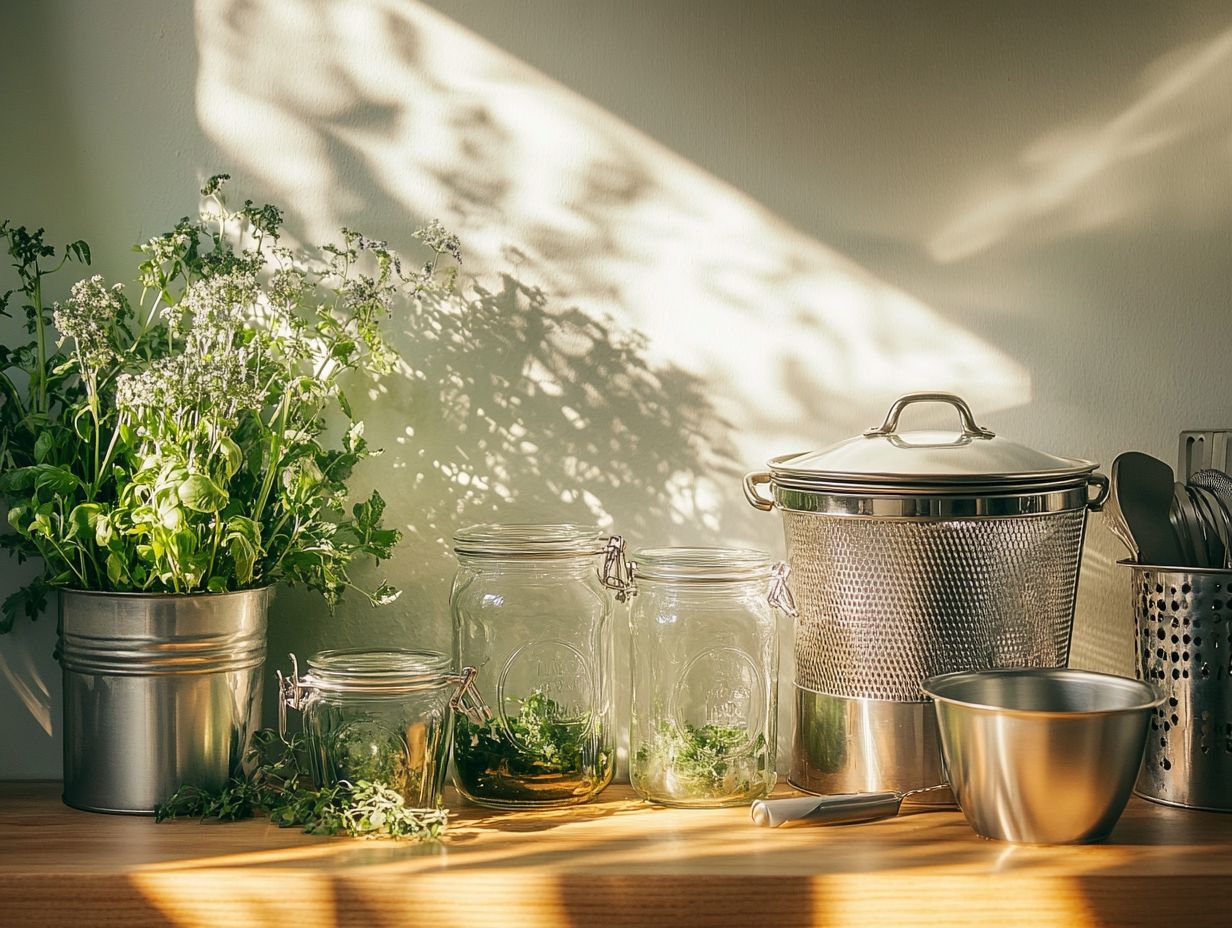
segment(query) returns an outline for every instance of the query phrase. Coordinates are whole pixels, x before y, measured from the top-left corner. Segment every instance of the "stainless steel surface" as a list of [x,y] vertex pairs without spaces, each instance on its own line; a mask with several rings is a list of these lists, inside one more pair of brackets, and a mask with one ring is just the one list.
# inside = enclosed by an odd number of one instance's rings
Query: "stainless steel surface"
[[[881,427],[818,451],[772,458],[769,469],[776,486],[818,491],[924,494],[951,493],[966,487],[981,487],[983,493],[1029,492],[1043,487],[1058,488],[1083,485],[1097,466],[1087,461],[1059,457],[1008,441],[977,425],[964,400],[952,394],[911,394],[896,401]],[[906,406],[920,402],[945,402],[959,411],[961,429],[957,431],[898,431],[899,415]]]
[[837,696],[910,702],[922,699],[919,683],[928,676],[954,670],[1014,666],[1061,666],[1066,664],[1086,514],[1082,508],[1048,515],[996,520],[881,521],[786,511],[782,513],[799,617],[795,629],[796,680],[803,687]]
[[260,721],[261,668],[265,657],[267,604],[272,590],[268,589],[191,596],[62,592],[60,598],[61,635],[59,653],[64,682],[64,801],[71,806],[91,811],[148,814],[183,783],[217,789],[238,769],[249,737]]
[[874,793],[859,793],[754,801],[751,807],[751,820],[760,827],[778,827],[789,822],[811,822],[823,824],[843,824],[873,821],[893,817],[898,814],[903,798],[901,793],[887,791]]
[[1199,471],[1205,469],[1215,469],[1227,473],[1232,471],[1232,429],[1219,429],[1217,430],[1188,430],[1180,432],[1177,478],[1187,482]]
[[[792,782],[821,793],[912,789],[942,780],[930,729],[927,749],[915,742],[927,713],[918,712],[923,678],[948,671],[1011,666],[1062,667],[1067,661],[1086,514],[1104,503],[1110,484],[1091,462],[1055,456],[1012,443],[979,426],[964,401],[950,394],[914,394],[898,399],[880,427],[822,451],[771,458],[767,471],[747,475],[744,488],[752,506],[781,512],[799,615],[795,630],[796,679],[801,695]],[[956,432],[901,431],[899,425],[903,409],[924,401],[947,403],[958,412]],[[874,736],[867,726],[870,718],[882,725]]]
[[1172,469],[1164,462],[1140,452],[1126,452],[1117,457],[1118,504],[1137,546],[1140,561],[1176,564],[1182,562],[1182,550],[1176,534],[1169,526],[1169,513],[1172,505],[1174,485]]
[[[874,496],[864,492],[842,493],[799,490],[775,485],[768,509],[777,505],[781,510],[856,518],[887,520],[993,519],[1047,514],[1085,508],[1095,510],[1105,494],[1103,474],[1088,475],[1088,483],[1068,486],[1064,489],[1001,494],[992,492],[978,494],[979,488],[965,488],[962,492],[943,495]],[[1095,497],[1091,496],[1091,487],[1095,487]]]
[[955,394],[946,392],[919,392],[901,396],[892,404],[882,425],[864,432],[866,437],[897,435],[901,413],[910,405],[928,403],[941,403],[951,405],[959,414],[962,428],[961,434],[970,438],[992,439],[996,437],[994,432],[978,425],[967,403],[960,397]]
[[[924,701],[907,702],[843,698],[796,687],[793,751],[789,782],[795,788],[821,795],[889,790],[904,793],[945,781],[935,720],[931,705]],[[952,796],[939,791],[917,799],[923,803],[952,806]]]
[[969,823],[981,836],[1019,843],[1046,844],[1088,843],[1103,840],[1111,833],[1128,799],[1142,759],[1149,719],[1164,699],[1153,687],[1139,681],[1082,671],[1036,668],[945,674],[925,681],[924,690],[933,697],[949,779],[955,796]]
[[1131,564],[1131,594],[1134,605],[1139,676],[1161,690],[1165,698],[1151,719],[1145,757],[1135,790],[1145,798],[1172,805],[1232,812],[1232,679],[1228,667],[1232,652],[1232,571],[1184,569]]

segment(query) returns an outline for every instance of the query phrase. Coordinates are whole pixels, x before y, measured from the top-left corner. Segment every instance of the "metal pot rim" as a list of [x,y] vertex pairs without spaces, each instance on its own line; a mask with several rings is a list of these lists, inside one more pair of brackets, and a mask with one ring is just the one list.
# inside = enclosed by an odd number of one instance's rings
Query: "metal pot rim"
[[800,452],[773,457],[766,462],[775,484],[806,491],[904,495],[919,494],[937,495],[959,493],[986,495],[1036,491],[1040,489],[1082,484],[1098,467],[1097,463],[1081,459],[1071,459],[1073,466],[1064,470],[1010,472],[962,475],[885,473],[871,472],[810,471],[783,466],[784,462],[800,457]]
[[[919,688],[934,701],[979,712],[1019,718],[1058,719],[1106,717],[1138,713],[1156,708],[1164,702],[1166,696],[1149,683],[1112,674],[1064,668],[1026,668],[1020,667],[954,672],[935,675],[924,680]],[[1152,698],[1129,706],[1087,710],[1066,710],[1022,709],[968,701],[938,694],[935,690],[938,683],[961,677],[976,677],[1005,676],[1060,677],[1068,679],[1081,679],[1095,683],[1137,689],[1144,697],[1147,692],[1152,693]]]
[[203,592],[185,593],[163,592],[133,592],[86,590],[67,587],[54,587],[61,594],[68,594],[76,596],[104,598],[120,598],[138,600],[152,600],[220,598],[270,592],[277,586],[276,582],[263,586],[223,592]]
[[1158,573],[1179,574],[1196,574],[1208,576],[1224,576],[1232,580],[1232,569],[1179,566],[1168,566],[1148,564],[1133,561],[1129,559],[1124,559],[1116,562],[1120,566],[1127,566],[1137,571],[1149,571]]

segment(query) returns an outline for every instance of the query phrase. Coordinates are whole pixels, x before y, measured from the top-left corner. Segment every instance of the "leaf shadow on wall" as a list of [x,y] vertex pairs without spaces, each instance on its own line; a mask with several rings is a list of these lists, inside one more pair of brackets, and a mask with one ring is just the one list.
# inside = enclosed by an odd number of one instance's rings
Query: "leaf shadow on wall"
[[360,565],[355,576],[367,586],[388,575],[406,592],[398,604],[371,611],[354,595],[343,610],[366,610],[363,623],[298,622],[291,617],[322,612],[318,598],[301,590],[281,590],[272,623],[270,651],[276,666],[288,650],[303,654],[327,647],[395,645],[449,649],[450,639],[445,599],[454,565],[451,534],[463,525],[488,521],[568,521],[596,523],[639,544],[663,541],[720,544],[732,523],[714,515],[715,500],[704,498],[712,482],[737,487],[742,466],[728,437],[731,428],[709,401],[702,380],[677,368],[652,364],[642,335],[572,306],[557,307],[541,289],[506,271],[493,284],[473,283],[466,297],[437,294],[410,310],[395,341],[403,359],[398,374],[368,385],[367,399],[352,399],[374,445],[385,447],[383,455],[357,472],[356,499],[376,487],[389,502],[390,521],[406,534],[390,565]]
[[[449,537],[457,527],[475,521],[595,521],[627,536],[632,544],[749,544],[780,551],[779,521],[747,506],[738,474],[773,453],[817,447],[878,422],[893,394],[927,385],[976,392],[1002,405],[1029,397],[1030,378],[1012,359],[617,117],[419,3],[377,0],[359,7],[330,0],[288,5],[261,0],[198,0],[198,118],[243,189],[293,208],[292,230],[313,241],[345,223],[413,254],[409,228],[435,215],[461,236],[472,282],[459,303],[428,304],[409,317],[398,346],[408,367],[355,405],[372,441],[388,453],[356,474],[356,496],[377,485],[390,502],[389,519],[408,535],[392,563],[379,569],[405,591],[401,602],[374,612],[352,597],[335,621],[303,621],[323,608],[309,597],[284,591],[275,607],[270,653],[395,644],[448,648]],[[779,688],[789,691],[792,665],[785,660]]]

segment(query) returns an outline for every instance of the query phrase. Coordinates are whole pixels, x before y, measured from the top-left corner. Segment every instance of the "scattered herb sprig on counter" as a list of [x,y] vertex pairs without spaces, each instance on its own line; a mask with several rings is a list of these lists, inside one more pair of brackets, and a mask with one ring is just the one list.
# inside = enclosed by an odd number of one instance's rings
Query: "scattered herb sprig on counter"
[[285,743],[274,730],[266,729],[256,733],[250,753],[252,774],[231,779],[221,790],[214,792],[184,785],[154,810],[156,822],[188,817],[205,820],[236,821],[264,812],[278,827],[302,827],[305,833],[320,835],[348,835],[357,837],[429,840],[439,837],[447,825],[447,811],[407,807],[401,794],[384,783],[370,781],[342,782],[318,790],[302,785],[309,780],[301,758],[302,741],[298,736]]
[[658,721],[649,744],[640,748],[635,759],[635,775],[653,794],[669,794],[681,799],[710,799],[735,798],[759,792],[764,788],[767,759],[765,735],[761,734],[747,748],[749,733],[744,727],[709,724],[701,726],[687,724],[680,726],[671,721]]
[[561,798],[589,791],[597,781],[607,779],[611,773],[611,757],[600,748],[601,740],[597,726],[588,726],[585,720],[566,718],[561,705],[540,690],[536,690],[520,701],[518,711],[507,716],[509,735],[498,718],[477,725],[463,717],[458,717],[454,748],[454,759],[461,779],[469,790],[486,798],[524,799],[534,797],[542,800],[558,793]]

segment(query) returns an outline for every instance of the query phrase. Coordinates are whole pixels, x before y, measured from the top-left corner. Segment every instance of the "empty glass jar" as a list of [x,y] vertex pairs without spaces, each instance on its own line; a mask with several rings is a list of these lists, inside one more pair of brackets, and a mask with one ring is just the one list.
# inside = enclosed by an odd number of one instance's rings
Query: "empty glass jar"
[[503,809],[550,808],[588,801],[611,781],[615,760],[612,678],[614,592],[622,597],[623,555],[619,538],[605,539],[597,527],[564,524],[527,525],[477,525],[458,532],[454,538],[459,564],[451,595],[456,661],[481,669],[479,690],[494,712],[490,722],[459,721],[454,751],[457,786],[468,799],[485,806]]
[[631,565],[635,592],[630,610],[632,641],[632,706],[630,780],[641,797],[669,806],[710,807],[743,804],[766,795],[775,784],[778,644],[774,607],[796,614],[786,584],[787,568],[760,551],[731,548],[667,548],[641,549]]
[[379,782],[397,791],[409,806],[424,808],[440,807],[456,710],[479,722],[491,715],[473,690],[476,671],[468,666],[456,674],[447,655],[429,650],[323,650],[307,661],[308,671],[301,677],[293,655],[293,672],[287,679],[280,674],[279,727],[286,738],[286,708],[300,709],[307,753],[317,787],[330,786],[342,780]]

